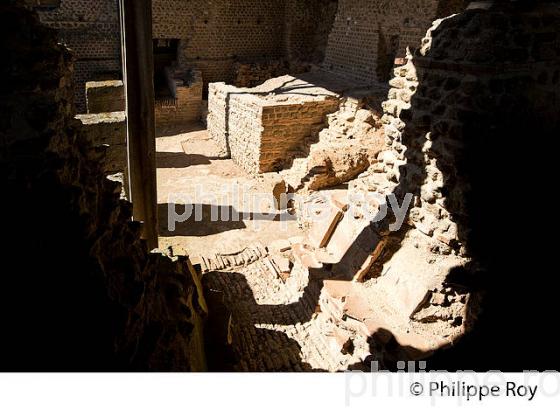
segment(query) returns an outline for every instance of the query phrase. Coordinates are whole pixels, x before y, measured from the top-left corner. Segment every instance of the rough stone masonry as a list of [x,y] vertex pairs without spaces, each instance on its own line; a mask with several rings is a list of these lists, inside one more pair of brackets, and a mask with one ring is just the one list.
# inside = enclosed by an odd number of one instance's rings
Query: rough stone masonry
[[[353,0],[296,2],[279,0],[272,2],[154,1],[154,34],[162,44],[177,44],[173,63],[164,68],[171,96],[157,107],[161,123],[168,125],[198,120],[207,85],[209,102],[208,129],[215,143],[247,174],[273,180],[273,191],[299,191],[325,220],[316,223],[297,206],[290,207],[301,226],[301,236],[252,246],[227,255],[210,248],[195,270],[190,258],[149,253],[140,237],[140,223],[131,221],[131,205],[121,197],[121,184],[105,177],[126,165],[121,83],[116,79],[83,87],[85,79],[104,79],[116,57],[79,48],[91,40],[89,29],[96,28],[102,50],[111,49],[105,33],[114,33],[113,9],[63,1],[40,11],[44,22],[61,30],[57,33],[42,26],[25,7],[1,5],[1,23],[10,33],[1,39],[7,64],[1,75],[8,80],[0,91],[3,191],[2,211],[9,234],[3,237],[4,258],[16,266],[5,275],[6,297],[0,300],[6,335],[2,340],[2,364],[9,369],[120,370],[206,370],[206,352],[212,369],[250,371],[367,369],[374,360],[391,369],[400,360],[432,359],[433,367],[484,365],[502,369],[531,364],[547,341],[534,321],[548,312],[536,307],[549,285],[543,260],[547,243],[536,234],[533,214],[542,209],[527,205],[531,218],[518,216],[522,176],[531,175],[531,188],[541,180],[547,160],[527,152],[535,144],[540,150],[558,134],[560,113],[559,6],[554,2],[475,2],[463,11],[464,2],[425,1],[403,2]],[[379,195],[393,195],[401,205],[409,198],[411,207],[400,230],[391,232],[392,216],[374,224],[365,217],[367,209],[380,209]],[[86,93],[88,113],[75,118],[74,92]],[[56,42],[62,37],[76,41],[76,72],[71,53]],[[251,82],[248,88],[229,85],[240,65],[249,64],[239,81]],[[79,67],[90,61],[93,72],[81,78]],[[349,204],[348,194],[367,194],[356,204]],[[305,71],[297,60],[309,56]],[[312,192],[345,183],[337,189]]]
[[7,86],[0,91],[0,104],[2,116],[0,165],[3,193],[11,201],[2,201],[2,214],[10,215],[5,228],[14,234],[9,241],[3,238],[2,249],[9,250],[11,261],[21,261],[19,268],[14,262],[5,272],[4,289],[23,290],[6,294],[1,301],[2,320],[8,330],[1,341],[1,365],[4,370],[130,370],[202,371],[206,368],[202,332],[206,308],[198,277],[186,258],[170,258],[159,253],[150,253],[141,237],[141,225],[131,220],[131,203],[120,199],[121,184],[107,179],[104,167],[107,148],[90,139],[88,127],[74,119],[73,86],[72,80],[73,58],[69,50],[57,43],[56,32],[41,25],[36,17],[24,7],[1,4],[0,9],[0,24],[11,33],[0,40],[6,64],[0,69]]

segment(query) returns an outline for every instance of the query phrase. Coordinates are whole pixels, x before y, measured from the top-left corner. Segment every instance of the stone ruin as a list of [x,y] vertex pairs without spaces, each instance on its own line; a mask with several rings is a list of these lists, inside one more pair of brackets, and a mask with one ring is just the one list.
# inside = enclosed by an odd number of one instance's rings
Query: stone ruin
[[[483,280],[479,277],[511,266],[510,255],[492,250],[492,241],[500,237],[490,226],[494,222],[506,233],[508,226],[483,212],[483,197],[498,198],[488,173],[507,178],[504,169],[489,166],[501,154],[504,140],[534,131],[545,137],[559,131],[560,103],[559,7],[555,2],[506,2],[338,0],[291,0],[227,2],[153,0],[155,116],[159,129],[179,128],[202,121],[218,151],[215,160],[229,160],[273,195],[298,192],[304,200],[286,205],[301,227],[300,236],[254,244],[230,253],[212,251],[196,257],[174,256],[174,249],[150,253],[141,237],[141,223],[131,220],[128,186],[125,84],[120,76],[119,23],[114,1],[89,2],[66,0],[57,7],[36,9],[42,24],[22,4],[2,6],[3,25],[14,28],[4,42],[9,64],[26,69],[3,73],[11,82],[2,92],[2,168],[9,177],[6,192],[26,205],[5,204],[10,215],[24,215],[28,203],[40,201],[53,218],[11,227],[14,232],[42,230],[30,246],[40,251],[39,261],[30,261],[30,277],[74,305],[76,314],[93,320],[91,329],[56,304],[48,312],[61,319],[56,330],[74,342],[76,357],[89,369],[290,371],[367,369],[373,361],[392,369],[397,361],[433,359],[434,367],[459,362],[457,347],[473,351],[517,320],[509,311],[487,309],[486,321],[479,322],[487,291],[496,298],[495,279]],[[402,219],[391,207],[382,221],[367,220],[368,211],[386,208],[388,198],[411,206]],[[74,369],[71,359],[51,360],[35,352],[26,367]],[[37,272],[57,265],[57,246],[71,254],[52,284]],[[64,346],[57,346],[56,331],[46,344],[64,358]],[[33,332],[10,319],[6,321],[31,341]],[[10,286],[22,289],[24,279],[11,277]],[[89,359],[78,353],[82,345],[95,352]],[[5,352],[15,348],[20,339],[8,338]],[[31,291],[31,299],[47,304],[40,292]],[[85,299],[77,301],[71,287],[82,290]],[[35,318],[37,328],[48,334],[48,327]],[[64,329],[68,323],[79,323],[74,333]],[[512,284],[507,288],[516,298],[520,290]],[[512,249],[522,251],[523,245],[509,242]],[[75,266],[83,266],[85,271],[73,276]],[[31,317],[20,303],[21,314]]]

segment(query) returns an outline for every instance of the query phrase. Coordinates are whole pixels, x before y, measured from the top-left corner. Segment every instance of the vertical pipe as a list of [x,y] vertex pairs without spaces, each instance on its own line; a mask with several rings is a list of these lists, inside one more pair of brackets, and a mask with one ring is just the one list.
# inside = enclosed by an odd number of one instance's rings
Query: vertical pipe
[[152,0],[119,0],[121,23],[121,40],[123,67],[123,77],[125,88],[127,120],[127,137],[129,188],[130,199],[133,204],[133,219],[143,222],[143,236],[151,250],[158,247],[157,183],[156,174],[155,121],[154,102],[152,32]]

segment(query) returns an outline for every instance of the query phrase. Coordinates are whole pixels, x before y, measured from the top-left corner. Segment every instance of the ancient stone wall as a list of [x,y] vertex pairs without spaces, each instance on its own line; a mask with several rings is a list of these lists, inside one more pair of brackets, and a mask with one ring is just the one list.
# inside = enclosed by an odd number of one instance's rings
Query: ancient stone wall
[[[326,116],[338,109],[339,102],[336,94],[323,90],[327,94],[323,95],[311,92],[307,95],[282,95],[281,85],[297,80],[291,76],[284,76],[269,81],[256,88],[239,88],[221,83],[210,84],[209,97],[208,131],[224,155],[229,156],[246,171],[252,174],[277,171],[288,165],[297,154],[307,149],[310,139],[326,126]],[[270,92],[274,89],[278,92],[277,96]]]
[[238,94],[235,89],[227,98],[228,103],[226,107],[227,124],[228,148],[232,159],[247,172],[255,174],[259,172],[260,168],[261,149],[260,138],[263,131],[262,119],[263,113],[262,101],[259,98],[248,93],[244,93]]
[[229,93],[229,87],[226,87],[224,83],[209,83],[207,126],[209,134],[218,147],[220,156],[229,158],[230,154],[228,140],[228,127],[229,122],[228,117]]
[[[555,46],[559,34],[546,18],[528,14],[517,20],[515,16],[497,12],[483,12],[475,8],[455,17],[436,22],[424,40],[421,48],[406,65],[395,70],[396,76],[390,84],[389,100],[384,103],[387,142],[391,150],[381,155],[388,180],[407,182],[404,191],[417,193],[416,205],[410,214],[411,223],[424,234],[434,239],[435,252],[468,254],[470,232],[469,197],[470,182],[466,179],[474,173],[473,169],[463,168],[467,145],[479,142],[475,129],[484,128],[498,130],[509,127],[507,118],[526,101],[532,100],[532,110],[524,115],[554,129],[558,126],[558,95],[560,95],[558,69],[560,57]],[[499,53],[489,55],[486,44],[498,37],[502,39]],[[499,22],[500,26],[482,35],[482,27],[492,26],[492,22]],[[540,21],[538,29],[530,29],[531,17]],[[527,33],[522,38],[514,36],[515,32]],[[463,39],[459,44],[454,41],[456,37]]]
[[423,36],[439,13],[452,13],[462,9],[463,4],[459,2],[450,2],[439,0],[389,1],[379,0],[340,0],[333,28],[329,37],[325,60],[323,64],[324,68],[341,75],[347,76],[365,83],[373,83],[377,81],[388,81],[395,58],[404,58],[407,47],[414,49],[418,47]]
[[[289,61],[300,60],[317,63],[321,62],[336,9],[336,0],[276,0],[265,2],[257,0],[230,1],[188,0],[153,0],[153,39],[179,39],[177,58],[181,69],[197,69],[202,71],[204,83],[234,80],[235,63],[285,59]],[[82,0],[62,0],[58,7],[37,9],[44,23],[58,30],[61,39],[74,51],[77,58],[75,70],[76,82],[75,99],[79,112],[85,112],[85,96],[84,86],[86,81],[116,79],[120,77],[120,40],[117,0],[101,0],[94,3]]]
[[[509,347],[507,342],[518,333],[517,321],[544,300],[540,290],[548,286],[547,267],[537,258],[525,257],[527,243],[518,236],[520,221],[527,221],[510,202],[522,189],[518,182],[527,179],[529,168],[544,166],[534,153],[540,149],[530,141],[549,140],[560,132],[560,56],[558,47],[560,12],[557,4],[530,2],[525,3],[495,2],[477,5],[458,15],[435,22],[419,49],[405,66],[396,69],[388,99],[384,104],[387,149],[367,174],[353,183],[357,187],[381,193],[395,192],[400,199],[410,192],[414,196],[408,222],[408,240],[397,240],[395,245],[387,247],[376,286],[386,286],[405,300],[411,289],[418,289],[417,277],[405,274],[421,268],[418,262],[414,268],[403,268],[407,254],[421,251],[428,254],[422,258],[431,264],[432,275],[449,263],[444,283],[412,314],[413,323],[435,324],[447,321],[452,327],[463,326],[471,319],[478,319],[473,330],[476,336],[465,338],[456,351],[441,353],[438,364],[442,368],[451,360],[459,360],[458,368],[488,368],[490,362],[494,367],[521,369],[535,357],[511,363],[510,358],[516,347]],[[452,323],[442,306],[451,306],[462,300],[474,310]],[[478,316],[471,296],[481,289],[486,293],[482,303],[483,315]],[[538,332],[539,326],[526,325],[524,332]],[[537,355],[545,338],[539,338],[533,353]],[[525,158],[528,162],[520,166],[514,158]],[[410,290],[401,293],[400,288],[407,282]]]
[[74,76],[75,76],[75,101],[78,112],[83,114],[86,110],[85,89],[85,82],[95,80],[109,80],[121,78],[120,39],[119,14],[116,0],[98,0],[94,1],[80,0],[61,0],[59,7],[47,8],[41,8],[37,10],[42,22],[48,26],[58,31],[60,40],[70,48],[76,57]]
[[0,142],[0,181],[3,195],[11,200],[2,201],[0,212],[9,216],[4,227],[11,234],[2,238],[3,258],[25,263],[6,265],[4,286],[11,291],[0,300],[3,329],[0,359],[2,370],[182,370],[204,370],[205,362],[202,341],[202,319],[205,314],[205,306],[196,275],[184,258],[173,260],[158,253],[150,253],[141,237],[141,224],[131,221],[132,205],[120,199],[121,185],[106,178],[102,167],[107,148],[88,142],[88,133],[74,117],[71,53],[57,44],[56,33],[43,27],[27,9],[3,4],[0,8],[0,24],[9,33],[0,39],[4,61],[0,73],[6,81],[0,92]]
[[195,68],[202,71],[205,83],[222,81],[231,82],[234,74],[233,65],[238,58],[247,59],[277,58],[283,55],[282,47],[284,14],[284,0],[276,0],[265,2],[257,0],[247,0],[234,2],[201,0],[193,1],[167,0],[155,0],[153,4],[154,38],[179,39],[178,61],[181,68]]

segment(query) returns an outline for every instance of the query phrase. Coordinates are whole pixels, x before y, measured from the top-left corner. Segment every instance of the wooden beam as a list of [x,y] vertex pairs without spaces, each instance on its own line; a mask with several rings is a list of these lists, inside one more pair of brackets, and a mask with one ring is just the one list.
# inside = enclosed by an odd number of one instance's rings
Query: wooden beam
[[123,79],[125,87],[127,119],[127,137],[128,157],[129,191],[130,199],[133,204],[133,220],[143,221],[143,237],[147,242],[150,249],[158,248],[157,182],[156,173],[155,123],[153,73],[152,0],[119,0],[121,19],[121,37],[123,68]]

